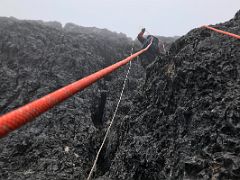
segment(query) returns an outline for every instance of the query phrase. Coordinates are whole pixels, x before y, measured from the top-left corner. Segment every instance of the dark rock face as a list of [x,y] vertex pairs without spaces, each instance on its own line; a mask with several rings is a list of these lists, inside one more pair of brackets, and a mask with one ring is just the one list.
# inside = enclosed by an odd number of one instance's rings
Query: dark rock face
[[[181,179],[240,179],[240,60],[240,41],[236,39],[213,32],[206,29],[201,28],[193,30],[186,35],[177,40],[171,47],[168,55],[162,56],[147,68],[146,80],[142,94],[135,98],[134,106],[129,114],[118,127],[121,131],[119,138],[117,150],[109,171],[105,176],[114,179],[131,180],[129,179],[140,180]],[[238,12],[235,18],[225,23],[224,22],[213,27],[239,34],[240,32],[240,21]]]
[[[240,84],[240,41],[205,29],[194,29],[171,45],[168,53],[162,55],[146,67],[146,80],[142,68],[138,63],[134,63],[132,69],[124,99],[121,105],[113,128],[99,159],[94,177],[99,180],[149,180],[172,179],[240,179]],[[4,113],[80,78],[127,56],[131,47],[131,42],[126,36],[95,28],[86,28],[68,24],[63,28],[54,23],[49,24],[30,21],[19,21],[15,19],[0,18],[0,29],[0,112]],[[126,69],[121,70],[111,75],[41,116],[34,121],[5,138],[0,140],[0,179],[85,179],[90,169],[105,132],[119,95]],[[239,11],[232,20],[214,27],[239,34],[240,30]]]
[[[29,21],[20,21],[14,18],[0,18],[0,113],[2,114],[27,103],[59,88],[107,66],[114,63],[130,54],[132,43],[129,38],[122,34],[112,33],[107,30],[101,30],[86,27],[82,33],[82,28],[75,25],[75,31],[67,30],[62,28],[60,23],[55,22]],[[6,137],[0,140],[0,179],[85,179],[87,174],[91,167],[94,158],[105,131],[105,128],[112,114],[113,108],[116,104],[127,68],[128,67],[124,67],[95,84],[83,92],[77,94],[63,103],[37,118],[34,122],[27,125]],[[125,99],[137,93],[137,84],[142,81],[144,72],[137,61],[133,65],[129,81],[130,86],[127,87],[124,95]],[[119,113],[119,118],[129,111],[132,103],[130,98],[122,104],[122,108]],[[107,95],[102,94],[103,91],[108,91]],[[102,164],[106,164],[106,160],[102,160]],[[99,126],[97,121],[101,121]]]
[[240,12],[239,10],[236,14],[234,19],[237,20],[239,20],[240,18]]

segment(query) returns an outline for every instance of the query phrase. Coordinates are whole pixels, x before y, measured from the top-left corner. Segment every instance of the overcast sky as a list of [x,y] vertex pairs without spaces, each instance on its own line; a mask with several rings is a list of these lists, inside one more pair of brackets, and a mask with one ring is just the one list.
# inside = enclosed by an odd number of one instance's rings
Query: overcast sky
[[91,27],[93,26],[101,28],[106,28],[113,31],[122,32],[131,37],[135,37],[142,27],[146,27],[151,34],[166,36],[183,35],[193,28],[198,27],[204,24],[213,24],[226,21],[233,17],[236,12],[240,9],[240,0],[0,0],[0,16],[13,16],[20,19],[26,19],[52,21],[55,20],[64,24],[68,22],[72,22],[79,25]]

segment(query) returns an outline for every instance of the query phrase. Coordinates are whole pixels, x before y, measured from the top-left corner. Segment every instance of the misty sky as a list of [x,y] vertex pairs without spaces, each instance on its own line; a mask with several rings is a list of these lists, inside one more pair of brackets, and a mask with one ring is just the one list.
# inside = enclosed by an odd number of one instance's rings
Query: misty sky
[[26,19],[50,21],[56,20],[64,24],[68,22],[72,22],[79,25],[91,27],[93,26],[101,28],[106,28],[113,31],[122,32],[135,39],[137,33],[142,27],[146,27],[151,34],[166,36],[183,35],[193,28],[206,24],[213,24],[226,21],[233,17],[236,12],[240,9],[240,0],[0,0],[0,16],[13,16],[20,19]]

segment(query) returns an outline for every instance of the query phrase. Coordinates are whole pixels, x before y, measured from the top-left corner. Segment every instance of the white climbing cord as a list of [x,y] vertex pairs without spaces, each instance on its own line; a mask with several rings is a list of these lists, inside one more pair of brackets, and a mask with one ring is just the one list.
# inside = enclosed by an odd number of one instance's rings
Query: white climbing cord
[[[87,180],[91,180],[92,175],[94,171],[100,154],[103,147],[110,132],[110,130],[112,126],[116,115],[122,98],[124,90],[126,86],[128,78],[129,72],[130,74],[131,66],[131,61],[128,63],[130,63],[128,69],[127,73],[125,77],[122,89],[119,100],[118,101],[117,105],[112,118],[109,126],[107,130],[102,143],[98,151],[92,167],[87,179]],[[133,46],[131,50],[131,56],[133,53]]]
[[164,42],[162,44],[165,55],[166,54],[166,50]]

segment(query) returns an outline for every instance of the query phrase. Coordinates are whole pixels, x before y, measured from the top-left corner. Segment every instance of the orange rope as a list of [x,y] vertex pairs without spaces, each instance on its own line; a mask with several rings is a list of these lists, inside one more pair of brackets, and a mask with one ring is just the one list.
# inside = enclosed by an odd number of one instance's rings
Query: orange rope
[[89,86],[98,80],[102,78],[126,64],[141,54],[148,50],[151,45],[151,42],[146,48],[141,50],[121,61],[117,63],[107,67],[103,69],[84,78],[64,87],[57,90],[43,97],[25,105],[4,115],[0,116],[0,138],[4,137],[9,133],[19,128],[36,117],[40,115],[73,95]]
[[211,27],[207,25],[202,26],[213,31],[223,34],[230,36],[235,38],[240,39],[240,36],[232,33],[221,30]]

